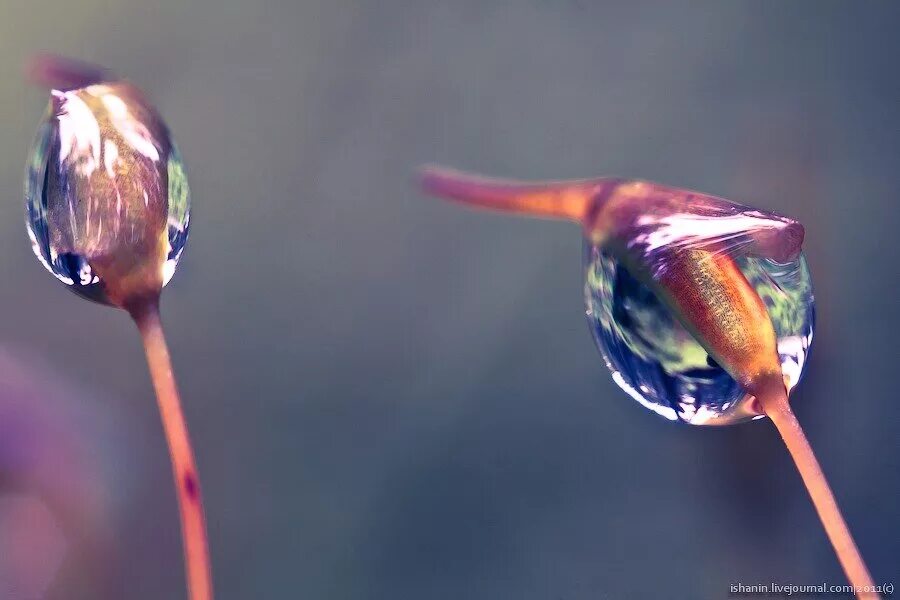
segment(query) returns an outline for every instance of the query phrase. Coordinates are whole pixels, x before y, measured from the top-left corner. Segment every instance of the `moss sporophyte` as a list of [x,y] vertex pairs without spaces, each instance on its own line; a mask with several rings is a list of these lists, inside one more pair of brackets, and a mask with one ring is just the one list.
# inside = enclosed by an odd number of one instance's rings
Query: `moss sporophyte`
[[[767,416],[775,424],[799,471],[847,578],[857,590],[876,589],[812,450],[787,400],[806,364],[814,327],[814,305],[809,273],[801,249],[805,229],[794,220],[709,195],[638,180],[602,178],[558,182],[528,183],[491,179],[434,166],[421,170],[421,185],[426,192],[474,206],[527,215],[571,219],[581,224],[585,242],[585,299],[588,324],[615,382],[641,405],[668,419],[695,425],[725,425]],[[860,592],[858,597],[878,597],[875,593]]]
[[141,335],[170,453],[180,513],[187,583],[191,600],[209,600],[213,597],[204,511],[195,461],[159,314],[160,293],[174,273],[187,239],[190,217],[190,196],[183,164],[164,122],[139,89],[99,68],[55,57],[41,57],[33,62],[30,72],[34,80],[51,88],[49,107],[40,124],[28,162],[25,186],[26,223],[36,257],[59,280],[81,297],[128,311]]

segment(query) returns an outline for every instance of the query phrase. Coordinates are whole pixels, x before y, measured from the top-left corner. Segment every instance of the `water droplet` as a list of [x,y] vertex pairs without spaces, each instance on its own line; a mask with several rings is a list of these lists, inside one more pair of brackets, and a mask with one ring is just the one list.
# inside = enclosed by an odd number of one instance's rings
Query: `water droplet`
[[182,160],[163,122],[138,89],[126,83],[103,83],[66,91],[53,91],[50,106],[38,129],[28,162],[25,186],[26,224],[35,254],[45,267],[74,292],[96,302],[121,305],[126,294],[157,291],[171,279],[186,242],[190,216],[190,197]]
[[[717,364],[650,288],[633,276],[625,265],[608,252],[588,243],[585,252],[585,296],[588,320],[595,339],[617,384],[642,405],[670,420],[678,420],[695,425],[730,424],[762,416],[753,410],[750,398],[736,381]],[[808,356],[814,327],[814,304],[810,276],[803,254],[786,264],[749,256],[735,258],[740,269],[766,305],[775,330],[782,370],[789,390],[798,383]]]

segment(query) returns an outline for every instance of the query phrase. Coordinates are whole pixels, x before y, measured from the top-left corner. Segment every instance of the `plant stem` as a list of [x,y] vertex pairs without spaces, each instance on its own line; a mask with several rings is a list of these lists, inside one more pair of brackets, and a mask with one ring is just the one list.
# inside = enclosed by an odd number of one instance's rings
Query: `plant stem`
[[130,312],[140,331],[168,445],[179,506],[188,591],[190,600],[211,600],[213,595],[204,511],[195,461],[182,409],[160,317],[157,299],[142,303]]
[[855,590],[857,598],[878,598],[872,578],[853,539],[823,472],[807,439],[788,402],[786,391],[774,394],[764,395],[758,398],[765,412],[775,425],[795,463],[844,572]]

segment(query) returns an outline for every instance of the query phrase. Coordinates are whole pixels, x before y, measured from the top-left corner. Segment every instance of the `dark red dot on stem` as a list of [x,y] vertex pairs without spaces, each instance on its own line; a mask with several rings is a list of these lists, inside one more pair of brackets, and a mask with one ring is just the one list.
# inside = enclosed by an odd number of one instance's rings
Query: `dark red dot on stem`
[[183,484],[187,496],[192,500],[196,501],[198,497],[199,493],[196,477],[192,472],[189,472],[184,475]]

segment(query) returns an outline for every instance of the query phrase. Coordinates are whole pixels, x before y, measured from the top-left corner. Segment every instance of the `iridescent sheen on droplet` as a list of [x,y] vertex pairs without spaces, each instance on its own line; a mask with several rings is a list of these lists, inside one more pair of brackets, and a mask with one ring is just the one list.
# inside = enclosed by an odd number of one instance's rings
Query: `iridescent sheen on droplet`
[[[729,424],[760,417],[749,397],[737,382],[711,358],[703,347],[650,288],[635,278],[624,264],[608,252],[587,242],[585,246],[585,297],[588,321],[595,340],[613,374],[614,381],[634,399],[665,418],[697,425]],[[788,390],[797,385],[807,360],[814,328],[814,302],[810,277],[805,258],[801,254],[797,259],[785,264],[762,258],[741,255],[735,259],[740,269],[766,305],[776,333],[779,358]]]
[[190,218],[190,195],[182,160],[161,118],[134,85],[113,81],[65,91],[53,91],[48,112],[40,123],[28,162],[25,185],[26,223],[36,256],[54,276],[79,295],[101,303],[111,303],[100,265],[122,277],[129,276],[129,269],[149,269],[159,288],[171,279],[186,242]]

